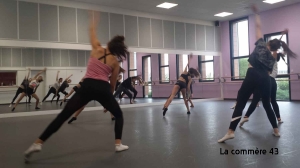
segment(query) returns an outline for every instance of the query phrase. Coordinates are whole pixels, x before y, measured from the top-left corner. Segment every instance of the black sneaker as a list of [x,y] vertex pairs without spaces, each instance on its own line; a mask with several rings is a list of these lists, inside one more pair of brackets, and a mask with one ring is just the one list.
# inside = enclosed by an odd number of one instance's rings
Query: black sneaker
[[14,109],[13,107],[11,111],[14,111],[15,110],[15,106]]
[[68,124],[70,124],[74,121],[78,119],[76,117],[72,117],[68,122]]
[[187,114],[191,114],[189,110],[187,113]]
[[163,108],[163,116],[165,116],[166,112],[167,112],[168,108]]
[[112,117],[111,120],[114,121],[115,119],[115,117]]
[[35,107],[36,111],[37,110],[41,109],[39,107]]
[[63,102],[62,103],[61,101],[60,106],[62,106]]

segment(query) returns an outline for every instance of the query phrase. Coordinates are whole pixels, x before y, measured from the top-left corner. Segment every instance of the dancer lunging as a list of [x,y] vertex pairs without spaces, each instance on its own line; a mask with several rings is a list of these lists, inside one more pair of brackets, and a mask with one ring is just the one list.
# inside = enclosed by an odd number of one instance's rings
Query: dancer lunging
[[186,95],[187,91],[189,94],[190,90],[190,87],[192,80],[193,77],[197,77],[196,78],[200,77],[200,73],[196,70],[197,69],[191,68],[188,69],[189,62],[186,66],[184,71],[179,78],[174,86],[171,94],[164,105],[163,110],[163,115],[164,117],[168,109],[168,107],[171,103],[174,98],[179,91],[181,91],[185,105],[187,109],[187,114],[190,114],[190,110],[188,105],[188,101]]
[[60,98],[60,94],[59,94],[60,92],[64,94],[65,96],[69,94],[64,90],[68,87],[69,87],[69,83],[71,83],[71,79],[70,79],[73,75],[71,74],[70,76],[65,79],[65,80],[58,89],[55,96],[52,98],[51,102],[52,104],[53,99],[57,96],[56,104],[58,104],[58,102]]
[[[106,108],[114,115],[116,119],[115,126],[115,151],[121,151],[126,150],[130,147],[121,144],[123,125],[123,115],[119,105],[113,96],[113,93],[115,89],[116,83],[117,78],[119,74],[120,67],[117,59],[125,58],[128,53],[127,48],[124,43],[124,36],[117,36],[110,40],[111,41],[107,44],[107,48],[103,48],[97,38],[95,25],[98,25],[98,23],[94,23],[92,14],[90,14],[90,36],[92,48],[91,55],[88,62],[87,71],[83,81],[81,87],[75,94],[68,102],[62,111],[52,122],[46,129],[42,134],[25,152],[25,159],[27,162],[32,153],[41,151],[42,145],[52,134],[56,132],[69,117],[74,113],[85,105],[92,100],[96,100]],[[110,73],[112,76],[110,84],[108,82]],[[95,17],[96,21],[99,19]]]
[[278,49],[282,46],[285,52],[287,52],[289,56],[295,55],[288,47],[285,43],[277,39],[271,40],[266,44],[262,37],[263,37],[261,30],[261,24],[259,15],[257,13],[257,9],[255,5],[252,8],[256,15],[256,36],[257,42],[255,43],[256,47],[250,56],[248,60],[252,67],[248,69],[245,79],[243,82],[238,94],[237,103],[236,107],[233,113],[232,118],[229,129],[226,135],[217,142],[223,142],[229,139],[234,139],[234,132],[239,122],[240,122],[243,110],[248,100],[251,95],[255,90],[259,90],[262,97],[263,106],[267,114],[269,120],[273,128],[273,135],[279,137],[280,135],[277,124],[275,116],[270,104],[270,81],[269,72],[272,71],[275,61],[274,57],[276,57]]
[[[30,69],[29,67],[27,76],[24,77],[24,79],[21,84],[18,88],[18,89],[13,99],[12,100],[11,104],[8,106],[10,107],[12,106],[15,100],[18,96],[20,94],[24,92],[26,92],[26,90],[28,87],[28,85],[31,80],[31,78],[29,78],[30,74]],[[30,103],[30,99],[29,98],[29,103]],[[30,98],[32,97],[28,97]]]
[[[278,67],[277,62],[280,60],[280,56],[281,57],[284,59],[285,54],[279,53],[277,55],[273,55],[275,59],[276,60],[277,60],[274,65],[272,73],[270,73],[270,78],[271,84],[270,86],[271,90],[270,95],[271,93],[271,103],[276,116],[278,121],[278,123],[283,123],[280,116],[279,106],[278,106],[276,98],[277,90],[277,84],[275,79],[278,73]],[[247,112],[244,117],[240,123],[240,126],[243,126],[244,123],[249,121],[249,119],[250,115],[254,112],[255,108],[255,104],[259,101],[261,97],[260,94],[256,93],[254,93],[254,96],[251,104],[249,107]],[[280,39],[278,40],[280,41],[284,34],[285,34],[289,31],[287,30],[286,30],[282,32],[282,35]]]
[[39,84],[43,81],[43,77],[39,75],[46,71],[46,67],[43,71],[41,71],[33,77],[29,84],[27,89],[23,91],[23,92],[17,101],[12,110],[13,112],[17,106],[22,99],[27,95],[28,96],[33,96],[36,100],[36,105],[35,109],[41,109],[38,106],[39,101],[39,97],[35,94],[36,91],[39,86]]
[[56,82],[51,86],[47,94],[42,101],[43,102],[48,98],[51,93],[54,94],[52,100],[53,100],[58,92],[59,87],[60,89],[60,85],[62,82],[63,78],[59,78],[58,80],[59,72],[61,71],[58,71],[57,74],[56,78]]

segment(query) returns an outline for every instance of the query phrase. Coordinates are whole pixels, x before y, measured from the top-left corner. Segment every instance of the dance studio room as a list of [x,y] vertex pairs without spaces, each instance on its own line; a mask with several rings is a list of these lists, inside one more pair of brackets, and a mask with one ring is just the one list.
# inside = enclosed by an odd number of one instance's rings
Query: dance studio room
[[300,106],[300,0],[148,0],[0,0],[0,168],[113,168],[117,167],[138,168],[298,168],[300,163],[297,157],[300,153],[299,137],[297,133]]

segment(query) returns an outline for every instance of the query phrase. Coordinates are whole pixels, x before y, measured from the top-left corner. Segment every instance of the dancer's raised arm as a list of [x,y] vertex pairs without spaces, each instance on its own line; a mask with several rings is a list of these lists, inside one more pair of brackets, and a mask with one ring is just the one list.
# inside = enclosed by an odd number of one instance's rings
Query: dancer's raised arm
[[90,13],[90,26],[89,30],[90,38],[90,42],[92,46],[93,49],[97,48],[96,47],[101,45],[97,38],[96,30],[96,26],[98,23],[99,17],[98,15],[100,14],[96,14],[92,11],[88,12]]
[[255,14],[255,22],[256,38],[257,40],[261,38],[263,38],[262,32],[261,29],[261,21],[260,17],[258,13],[258,9],[256,5],[252,5],[252,10]]
[[43,70],[37,73],[34,77],[35,80],[40,74],[41,74],[46,71],[46,68],[43,69]]

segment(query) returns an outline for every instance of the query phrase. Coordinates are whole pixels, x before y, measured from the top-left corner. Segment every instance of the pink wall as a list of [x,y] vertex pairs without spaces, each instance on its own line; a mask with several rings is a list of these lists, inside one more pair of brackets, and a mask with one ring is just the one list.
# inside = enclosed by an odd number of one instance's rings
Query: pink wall
[[[300,3],[285,7],[260,13],[261,20],[262,24],[262,30],[263,34],[267,34],[272,33],[279,32],[287,28],[289,29],[288,39],[290,48],[298,55],[300,56],[300,48],[299,43],[300,33],[299,29],[300,25],[300,19],[298,18],[300,15]],[[229,26],[229,22],[227,21],[221,23],[221,39],[222,45],[221,49],[223,60],[223,76],[231,76],[230,59],[230,49]],[[224,83],[224,98],[236,98],[237,92],[241,85],[241,82],[235,82],[233,83]],[[254,18],[252,14],[249,18],[249,32],[250,50],[251,53],[254,48],[254,43],[256,42],[255,35]],[[300,100],[300,81],[291,81],[291,100]],[[296,58],[290,58],[290,73],[300,73],[300,66],[298,66],[300,62],[300,57]],[[297,75],[292,75],[290,79],[297,79]]]

